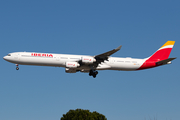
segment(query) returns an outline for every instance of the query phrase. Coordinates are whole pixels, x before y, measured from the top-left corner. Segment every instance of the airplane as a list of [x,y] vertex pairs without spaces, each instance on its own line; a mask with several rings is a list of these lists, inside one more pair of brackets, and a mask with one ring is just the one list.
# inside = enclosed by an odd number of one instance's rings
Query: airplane
[[9,62],[16,64],[16,70],[19,70],[19,65],[28,65],[45,66],[64,67],[66,73],[75,73],[79,71],[85,73],[89,73],[89,76],[93,76],[95,79],[98,72],[97,70],[110,70],[129,71],[133,71],[146,69],[156,67],[163,65],[170,64],[172,60],[177,59],[175,58],[168,58],[172,49],[174,45],[175,41],[167,41],[162,47],[157,50],[154,54],[147,58],[141,59],[131,58],[127,57],[127,58],[114,57],[110,57],[111,55],[120,50],[122,46],[117,47],[117,48],[107,52],[97,55],[93,56],[85,55],[80,55],[60,54],[45,53],[29,52],[16,52],[10,53],[6,56],[3,57],[3,59]]

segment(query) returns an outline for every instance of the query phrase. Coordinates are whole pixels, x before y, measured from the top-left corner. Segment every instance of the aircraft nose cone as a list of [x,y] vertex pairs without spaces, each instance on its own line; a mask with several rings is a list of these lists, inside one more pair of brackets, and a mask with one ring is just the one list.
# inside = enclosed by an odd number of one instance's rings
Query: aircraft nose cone
[[6,60],[7,60],[7,56],[4,56],[3,59]]
[[6,59],[4,55],[3,59],[5,60]]

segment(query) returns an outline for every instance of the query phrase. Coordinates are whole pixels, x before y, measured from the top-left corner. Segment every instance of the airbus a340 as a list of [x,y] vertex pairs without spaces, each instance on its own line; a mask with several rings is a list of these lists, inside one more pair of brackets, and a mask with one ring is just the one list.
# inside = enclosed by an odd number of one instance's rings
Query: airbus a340
[[43,53],[31,52],[18,52],[10,53],[6,56],[3,57],[3,59],[9,62],[16,64],[16,70],[20,70],[19,69],[18,65],[30,65],[45,66],[64,67],[67,74],[68,73],[75,73],[79,71],[82,72],[89,73],[89,76],[93,76],[95,78],[98,73],[97,69],[98,70],[113,70],[132,71],[146,69],[155,67],[163,65],[170,64],[172,60],[177,59],[175,58],[168,58],[172,49],[174,45],[175,41],[167,41],[162,47],[157,50],[154,54],[147,58],[142,59],[126,58],[114,57],[110,57],[111,55],[120,50],[122,46],[120,46],[117,48],[99,55],[92,56],[84,55],[80,55],[60,54]]

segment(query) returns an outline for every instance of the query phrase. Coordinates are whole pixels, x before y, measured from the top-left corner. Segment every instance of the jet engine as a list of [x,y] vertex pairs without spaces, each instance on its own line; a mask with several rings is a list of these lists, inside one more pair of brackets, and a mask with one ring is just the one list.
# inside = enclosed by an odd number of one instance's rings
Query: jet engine
[[76,68],[80,66],[80,64],[76,62],[66,62],[66,67],[69,68]]
[[94,64],[92,63],[97,61],[96,60],[94,57],[82,57],[82,63],[89,64]]

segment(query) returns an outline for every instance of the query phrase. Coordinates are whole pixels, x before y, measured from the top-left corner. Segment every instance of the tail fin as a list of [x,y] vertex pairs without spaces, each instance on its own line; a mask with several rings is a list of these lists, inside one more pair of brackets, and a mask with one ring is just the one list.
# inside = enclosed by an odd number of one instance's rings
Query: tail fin
[[155,61],[159,61],[163,60],[168,59],[169,56],[172,49],[174,45],[175,41],[167,41],[163,46],[156,51],[153,55],[148,58],[148,60],[149,60],[152,61],[150,60]]
[[145,59],[145,61],[142,65],[138,70],[146,69],[149,68],[156,67],[162,65],[168,64],[172,62],[171,61],[175,59],[176,58],[170,58],[168,59],[169,56],[172,49],[174,45],[175,41],[168,41],[160,48],[151,56],[150,57]]

